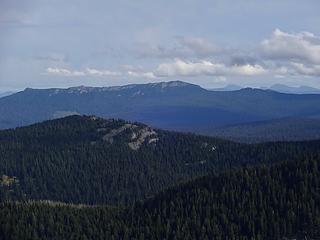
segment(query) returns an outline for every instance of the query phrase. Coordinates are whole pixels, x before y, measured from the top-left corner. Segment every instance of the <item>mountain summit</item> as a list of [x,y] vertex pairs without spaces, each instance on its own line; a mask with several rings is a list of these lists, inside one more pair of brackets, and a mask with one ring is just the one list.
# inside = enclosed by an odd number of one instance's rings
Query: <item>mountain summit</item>
[[195,131],[202,129],[221,126],[290,117],[320,116],[320,95],[294,94],[284,94],[269,90],[255,89],[245,89],[234,91],[211,91],[204,89],[199,86],[180,81],[165,82],[108,87],[88,87],[82,86],[63,89],[56,88],[50,89],[27,89],[21,92],[0,99],[0,128],[10,128],[30,124],[35,122],[77,114],[95,115],[106,118],[120,118],[131,121],[139,121],[156,127],[174,130]]
[[82,94],[100,92],[125,91],[124,90],[128,91],[138,89],[159,89],[166,90],[164,89],[187,88],[202,89],[200,86],[193,84],[181,81],[171,81],[169,82],[159,82],[155,83],[137,84],[130,84],[121,86],[99,87],[79,86],[67,88],[59,88],[43,89],[39,89],[27,88],[24,90],[25,92],[46,90],[51,91],[52,91],[56,94],[63,93],[75,93]]

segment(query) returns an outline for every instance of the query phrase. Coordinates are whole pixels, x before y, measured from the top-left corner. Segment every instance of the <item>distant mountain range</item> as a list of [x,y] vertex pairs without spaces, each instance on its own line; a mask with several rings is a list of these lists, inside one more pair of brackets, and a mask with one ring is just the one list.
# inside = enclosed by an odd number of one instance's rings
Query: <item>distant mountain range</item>
[[227,126],[216,128],[211,128],[200,130],[199,132],[204,134],[231,140],[241,142],[248,143],[252,143],[272,141],[290,141],[307,140],[320,139],[320,118],[284,118],[282,119],[277,119],[266,121],[264,121]]
[[307,86],[291,87],[281,84],[277,84],[273,85],[268,89],[284,93],[301,94],[320,94],[320,89],[315,88]]
[[[300,94],[320,94],[320,89],[315,88],[308,86],[291,87],[283,84],[275,84],[269,87],[262,87],[258,89],[269,90],[271,90],[276,91],[281,93]],[[224,87],[218,88],[209,89],[207,90],[216,91],[235,91],[243,89],[243,87],[238,85],[231,84]]]
[[152,126],[171,130],[194,131],[202,129],[269,120],[291,117],[301,117],[320,116],[320,95],[296,94],[284,94],[269,90],[247,88],[235,91],[210,91],[193,84],[178,81],[168,82],[140,84],[112,87],[74,87],[66,89],[34,89],[28,88],[23,91],[0,99],[0,128],[10,128],[29,124],[45,120],[77,114],[95,115],[107,118],[121,118],[126,120],[143,122]]

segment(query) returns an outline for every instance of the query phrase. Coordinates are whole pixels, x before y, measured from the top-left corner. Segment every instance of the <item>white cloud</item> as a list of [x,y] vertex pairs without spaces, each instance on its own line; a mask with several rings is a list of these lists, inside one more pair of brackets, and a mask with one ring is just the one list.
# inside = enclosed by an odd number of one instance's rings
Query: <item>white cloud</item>
[[291,63],[293,69],[297,75],[310,76],[320,76],[320,65],[314,65],[306,66],[305,64],[301,63]]
[[[261,75],[278,78],[297,77],[316,77],[320,76],[320,37],[308,32],[303,32],[295,34],[289,33],[276,29],[270,38],[262,41],[258,48],[252,48],[256,51],[242,50],[229,50],[217,46],[211,42],[201,38],[185,37],[178,37],[177,40],[178,45],[167,47],[157,47],[151,48],[145,47],[145,54],[150,57],[175,59],[168,62],[159,63],[159,59],[155,62],[157,65],[153,68],[130,66],[120,66],[118,71],[92,68],[88,68],[78,71],[62,68],[52,67],[47,69],[48,74],[63,76],[82,77],[80,76],[93,77],[119,77],[151,79],[161,78],[211,76],[224,78],[228,76],[240,77],[245,76],[259,76]],[[59,59],[57,55],[55,58]]]
[[263,41],[261,44],[261,49],[263,57],[266,57],[274,60],[293,61],[303,62],[315,64],[320,64],[320,37],[308,32],[303,32],[295,34],[286,33],[278,29],[276,29],[273,33],[271,38]]
[[128,71],[127,73],[130,77],[141,78],[153,79],[156,78],[156,77],[153,72],[140,72],[132,71]]
[[244,65],[235,65],[231,67],[231,72],[235,75],[246,75],[248,76],[259,75],[267,73],[267,70],[265,69],[260,65],[257,64],[253,65],[248,64]]
[[84,72],[80,71],[73,71],[63,68],[53,68],[49,67],[48,69],[47,67],[47,73],[53,75],[65,76],[70,77],[74,77],[85,76],[86,74]]
[[122,74],[120,72],[116,72],[107,70],[99,70],[91,68],[88,68],[84,71],[79,71],[71,70],[64,68],[50,67],[46,69],[47,74],[60,76],[71,77],[93,76],[99,76],[97,77],[107,76],[114,77],[119,76]]
[[294,77],[319,77],[320,75],[320,65],[311,65],[313,64],[307,65],[303,63],[291,62],[287,64],[283,66],[282,66],[272,69],[272,73],[273,72],[275,77],[277,78]]
[[268,72],[261,66],[256,64],[254,65],[247,64],[245,65],[237,65],[227,66],[222,63],[213,63],[209,61],[193,62],[186,62],[177,58],[173,63],[164,63],[159,65],[155,72],[155,76],[164,77],[183,76],[187,77],[198,76],[214,76],[237,75],[245,75],[245,76],[266,74],[264,73]]
[[86,71],[88,75],[99,76],[119,76],[122,74],[119,72],[112,71],[106,70],[99,70],[91,68],[87,68]]
[[210,62],[206,61],[204,61],[196,63],[186,62],[182,60],[178,59],[177,59],[172,63],[164,63],[159,65],[155,72],[157,76],[163,77],[168,76],[187,76],[208,75],[223,75],[222,73],[223,65],[221,64],[214,64]]

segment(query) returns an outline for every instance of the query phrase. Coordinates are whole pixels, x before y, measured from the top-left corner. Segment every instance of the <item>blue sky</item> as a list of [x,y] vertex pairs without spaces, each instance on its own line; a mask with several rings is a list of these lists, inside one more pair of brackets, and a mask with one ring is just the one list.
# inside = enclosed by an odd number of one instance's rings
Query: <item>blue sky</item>
[[38,88],[75,86],[79,85],[98,86],[123,85],[123,84],[181,80],[198,84],[205,87],[218,87],[230,84],[256,87],[282,83],[292,86],[305,85],[320,87],[320,1],[316,0],[271,0],[267,1],[253,0],[232,1],[228,0],[178,0],[172,1],[166,0],[157,1],[135,0],[99,1],[93,0],[0,0],[0,91],[31,87]]

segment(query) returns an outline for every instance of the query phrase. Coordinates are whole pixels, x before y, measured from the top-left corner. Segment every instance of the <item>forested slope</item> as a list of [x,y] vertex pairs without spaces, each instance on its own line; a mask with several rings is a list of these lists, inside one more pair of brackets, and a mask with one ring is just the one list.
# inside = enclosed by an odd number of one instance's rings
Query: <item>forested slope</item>
[[46,122],[19,129],[0,131],[0,200],[50,200],[71,203],[98,204],[130,204],[137,200],[152,196],[167,187],[209,174],[217,173],[247,165],[267,164],[287,160],[292,160],[315,156],[320,152],[320,141],[281,143],[271,143],[251,145],[240,144],[208,137],[198,136],[191,134],[182,134],[154,129],[138,123],[129,123],[119,120],[106,120],[94,117],[80,116],[73,116],[65,118]]
[[122,208],[71,206],[48,203],[1,203],[0,208],[0,234],[8,239],[186,239],[311,239],[320,239],[320,174],[320,156],[311,158],[305,158],[298,161],[291,161],[269,167],[245,168],[216,176],[208,176],[167,190],[153,198],[136,204],[131,208]]
[[275,120],[257,122],[235,125],[227,126],[219,128],[211,128],[200,130],[199,129],[199,133],[206,135],[227,139],[235,141],[247,143],[254,143],[276,141],[297,141],[319,139],[320,137],[320,118],[303,118],[293,118],[273,119]]

